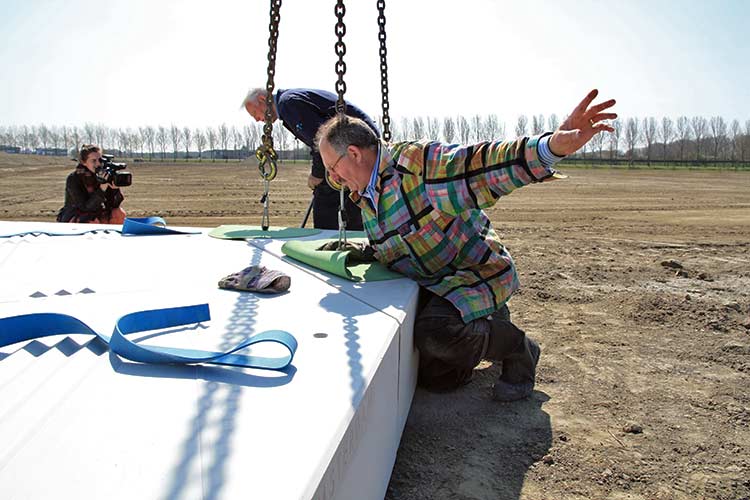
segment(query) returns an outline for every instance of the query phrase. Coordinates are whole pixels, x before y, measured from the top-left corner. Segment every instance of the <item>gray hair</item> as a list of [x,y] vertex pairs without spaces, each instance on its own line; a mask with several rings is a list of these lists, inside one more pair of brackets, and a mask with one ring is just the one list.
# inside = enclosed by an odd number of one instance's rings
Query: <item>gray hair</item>
[[255,102],[259,96],[263,95],[265,97],[267,94],[267,89],[258,87],[256,88],[251,88],[242,102],[240,108],[244,108],[249,102]]
[[315,137],[315,145],[318,150],[321,142],[324,138],[337,154],[344,154],[348,146],[352,145],[364,149],[376,148],[378,142],[378,138],[368,124],[361,119],[345,115],[337,115],[324,122],[318,130]]

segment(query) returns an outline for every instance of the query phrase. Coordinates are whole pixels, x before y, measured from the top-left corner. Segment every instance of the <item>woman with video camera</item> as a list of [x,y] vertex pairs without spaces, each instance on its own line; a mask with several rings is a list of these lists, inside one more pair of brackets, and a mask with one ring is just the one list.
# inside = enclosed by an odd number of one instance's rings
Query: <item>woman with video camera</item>
[[125,213],[120,207],[124,197],[120,189],[109,179],[102,179],[96,172],[102,161],[102,149],[95,145],[83,145],[79,153],[78,164],[75,170],[69,174],[66,180],[65,199],[64,206],[60,210],[57,217],[57,222],[116,224],[123,224],[125,217]]

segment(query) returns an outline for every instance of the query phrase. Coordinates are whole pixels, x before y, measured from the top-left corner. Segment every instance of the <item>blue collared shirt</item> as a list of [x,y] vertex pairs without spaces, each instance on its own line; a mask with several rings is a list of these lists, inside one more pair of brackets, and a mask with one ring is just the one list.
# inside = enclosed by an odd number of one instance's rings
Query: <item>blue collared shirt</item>
[[549,142],[551,135],[542,138],[539,142],[537,148],[537,152],[542,165],[549,168],[553,166],[564,158],[556,155],[552,153],[549,147]]
[[374,203],[375,197],[376,187],[379,170],[381,147],[379,142],[378,147],[378,153],[374,164],[372,170],[371,176],[369,182],[364,191],[359,192],[360,196],[368,199],[370,204],[377,214],[377,208]]

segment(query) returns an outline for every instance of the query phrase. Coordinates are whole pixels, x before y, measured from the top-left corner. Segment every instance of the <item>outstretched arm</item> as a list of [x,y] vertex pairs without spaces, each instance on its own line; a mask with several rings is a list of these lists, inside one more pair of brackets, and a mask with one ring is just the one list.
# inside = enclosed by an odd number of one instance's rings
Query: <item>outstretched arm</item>
[[492,206],[502,196],[508,194],[517,188],[536,182],[542,182],[555,177],[556,172],[550,163],[541,161],[539,156],[540,142],[546,141],[550,151],[557,156],[566,156],[574,153],[589,141],[597,132],[613,130],[610,126],[602,121],[618,117],[615,113],[604,112],[615,104],[614,100],[591,106],[599,91],[593,90],[578,104],[570,115],[553,134],[507,141],[497,141],[468,146],[429,144],[426,151],[410,151],[406,153],[414,156],[411,161],[421,163],[420,155],[424,159],[423,172],[426,191],[438,208],[448,213],[457,214],[466,210]]
[[455,215],[471,209],[485,208],[494,205],[499,198],[522,186],[537,182],[542,182],[552,177],[556,173],[553,168],[542,163],[539,157],[538,144],[542,136],[513,140],[487,142],[469,146],[451,145],[433,143],[425,145],[424,149],[409,147],[405,153],[410,158],[400,158],[398,164],[421,163],[424,158],[423,172],[425,192],[440,211]]

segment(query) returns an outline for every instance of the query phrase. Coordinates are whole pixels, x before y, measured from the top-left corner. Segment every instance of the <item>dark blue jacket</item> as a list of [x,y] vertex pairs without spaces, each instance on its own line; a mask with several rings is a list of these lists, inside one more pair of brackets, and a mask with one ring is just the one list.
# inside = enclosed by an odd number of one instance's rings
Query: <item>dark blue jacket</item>
[[[285,90],[279,89],[276,94],[275,100],[278,117],[289,131],[299,140],[311,148],[312,164],[311,172],[315,177],[324,178],[324,168],[321,156],[314,148],[314,138],[319,127],[326,121],[336,115],[335,105],[338,98],[336,94],[323,90],[298,88]],[[347,106],[346,114],[363,120],[370,126],[377,136],[381,135],[374,121],[361,109],[346,101]]]

